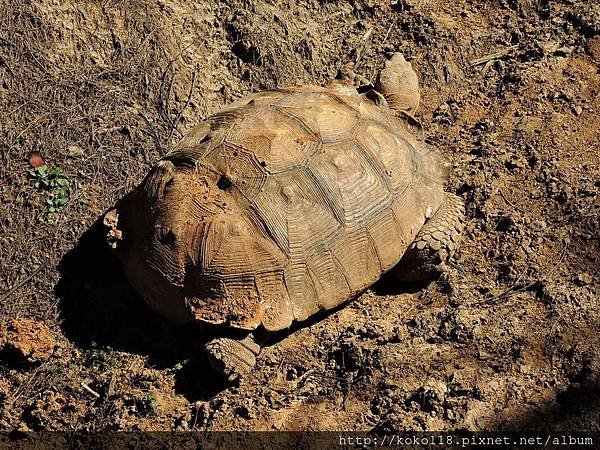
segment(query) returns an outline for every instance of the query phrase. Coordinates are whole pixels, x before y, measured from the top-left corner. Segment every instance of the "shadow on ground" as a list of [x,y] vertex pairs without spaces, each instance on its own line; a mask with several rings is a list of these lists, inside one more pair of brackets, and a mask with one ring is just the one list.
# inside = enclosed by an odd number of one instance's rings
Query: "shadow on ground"
[[412,282],[399,282],[391,273],[386,273],[372,286],[369,288],[378,296],[410,294],[415,294],[426,289],[428,285],[432,283],[435,280],[428,280]]
[[[128,283],[120,262],[110,251],[105,240],[105,228],[100,218],[62,259],[59,268],[61,276],[55,290],[60,302],[61,321],[63,332],[74,344],[83,349],[109,347],[114,350],[147,356],[149,366],[159,369],[171,368],[184,362],[182,370],[177,371],[175,383],[176,391],[190,400],[207,399],[226,388],[210,369],[201,348],[212,335],[201,330],[193,324],[182,325],[169,323],[151,310],[147,306]],[[371,288],[379,295],[396,295],[400,293],[417,293],[425,287],[424,283],[399,283],[389,276],[385,276]],[[298,329],[312,325],[346,307],[345,303],[333,309],[319,313],[302,323],[295,323],[291,328],[270,335],[267,344],[272,345],[282,340]]]
[[192,324],[182,325],[169,323],[150,310],[129,284],[119,261],[110,251],[105,241],[105,231],[102,223],[99,219],[81,238],[72,250],[62,258],[59,268],[61,276],[55,290],[60,302],[60,310],[63,333],[79,348],[106,347],[147,357],[149,366],[159,369],[169,368],[183,362],[183,369],[176,373],[176,390],[191,400],[208,399],[225,388],[210,370],[200,348],[208,337]]
[[555,401],[549,402],[541,408],[519,414],[512,420],[502,423],[497,427],[498,431],[520,432],[546,431],[563,432],[567,434],[575,431],[579,432],[592,431],[596,432],[600,431],[600,380],[594,376],[582,382],[576,382],[557,394]]

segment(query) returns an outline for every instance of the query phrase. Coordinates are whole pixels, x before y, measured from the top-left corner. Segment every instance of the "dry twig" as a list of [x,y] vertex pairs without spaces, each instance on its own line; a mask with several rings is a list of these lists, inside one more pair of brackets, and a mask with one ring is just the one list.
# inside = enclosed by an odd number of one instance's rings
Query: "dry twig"
[[[536,280],[531,282],[515,290],[515,288],[523,277],[525,272],[522,272],[515,281],[510,287],[500,294],[483,300],[483,301],[474,304],[480,306],[490,304],[502,299],[507,298],[513,295],[527,290],[536,285],[540,280]],[[557,269],[562,263],[566,257],[567,253],[567,249],[568,245],[566,243],[561,249],[559,253],[560,257],[558,262],[555,265],[545,276],[547,278],[551,276]]]
[[470,66],[473,67],[486,63],[493,60],[499,59],[509,54],[519,46],[514,45],[507,48],[485,56],[471,60],[469,63]]
[[18,289],[25,285],[26,284],[32,279],[41,271],[43,267],[41,266],[35,270],[35,271],[25,278],[19,282],[18,282],[6,291],[0,295],[0,304],[2,303],[11,295]]
[[190,103],[194,88],[196,79],[196,71],[193,71],[192,78],[187,100],[183,107],[179,111],[173,124],[172,125],[169,135],[167,139],[167,144],[170,143],[173,134],[176,129],[180,119],[183,113]]
[[95,397],[98,398],[100,398],[100,394],[95,391],[89,387],[86,383],[82,382],[80,384],[84,389]]

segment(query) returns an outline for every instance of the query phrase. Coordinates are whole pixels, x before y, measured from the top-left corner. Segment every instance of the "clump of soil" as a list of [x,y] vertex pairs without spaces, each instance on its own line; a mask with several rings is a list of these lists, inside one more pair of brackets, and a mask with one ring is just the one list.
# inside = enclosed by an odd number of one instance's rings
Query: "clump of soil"
[[0,321],[0,357],[13,364],[31,364],[43,362],[51,356],[54,350],[55,342],[48,327],[43,323],[31,320],[23,319],[12,319],[2,318]]
[[[0,3],[0,178],[0,315],[45,323],[56,340],[57,351],[30,368],[4,363],[0,369],[0,425],[1,429],[100,430],[340,430],[572,430],[599,429],[599,335],[600,171],[595,150],[599,147],[600,73],[600,5],[585,0],[402,1],[213,1],[148,0],[105,1],[6,0]],[[349,305],[271,341],[258,358],[258,368],[242,385],[224,386],[214,379],[199,351],[205,337],[194,328],[171,325],[150,312],[127,283],[118,262],[109,253],[96,219],[143,178],[152,164],[200,120],[248,92],[304,82],[322,85],[348,62],[373,82],[387,52],[401,51],[419,73],[423,100],[417,115],[425,127],[428,142],[438,147],[454,164],[449,190],[465,199],[469,222],[457,262],[444,277],[426,286],[399,286],[385,279]],[[70,182],[60,192],[69,202],[51,212],[51,193],[33,187],[27,155],[36,150]]]

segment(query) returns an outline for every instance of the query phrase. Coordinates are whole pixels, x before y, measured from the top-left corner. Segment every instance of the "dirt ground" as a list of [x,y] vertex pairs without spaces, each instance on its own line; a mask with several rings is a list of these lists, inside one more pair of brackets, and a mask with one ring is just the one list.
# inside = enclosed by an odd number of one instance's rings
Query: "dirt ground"
[[[0,428],[26,430],[437,430],[598,430],[600,421],[599,279],[600,179],[600,4],[594,0],[404,0],[390,1],[126,0],[118,1],[0,0],[0,345]],[[239,385],[227,386],[215,381],[199,351],[204,338],[193,326],[175,327],[150,312],[128,285],[119,266],[99,238],[97,217],[140,181],[152,164],[197,122],[250,91],[305,82],[322,84],[346,62],[355,61],[357,70],[372,80],[388,52],[401,51],[414,65],[422,84],[422,105],[418,114],[429,140],[455,164],[449,190],[465,198],[469,223],[461,251],[447,276],[426,286],[398,286],[385,279],[353,302],[286,335],[277,336],[260,355],[255,373]],[[47,166],[63,172],[30,174],[29,152],[39,151]]]

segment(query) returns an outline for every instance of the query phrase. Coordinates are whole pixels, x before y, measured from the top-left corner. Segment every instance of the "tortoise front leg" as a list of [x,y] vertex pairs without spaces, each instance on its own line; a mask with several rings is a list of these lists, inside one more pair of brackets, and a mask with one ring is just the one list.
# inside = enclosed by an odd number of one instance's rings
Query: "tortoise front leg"
[[465,219],[464,214],[464,204],[461,198],[453,194],[445,193],[445,198],[443,203],[433,216],[424,225],[399,262],[390,272],[398,281],[409,282],[427,280],[437,277],[444,271],[446,262],[452,257],[458,246],[464,226]]
[[205,344],[205,349],[210,364],[216,372],[229,381],[233,381],[251,372],[255,365],[257,357],[260,351],[260,345],[256,343],[253,334],[250,333],[241,339],[222,337],[214,339]]

